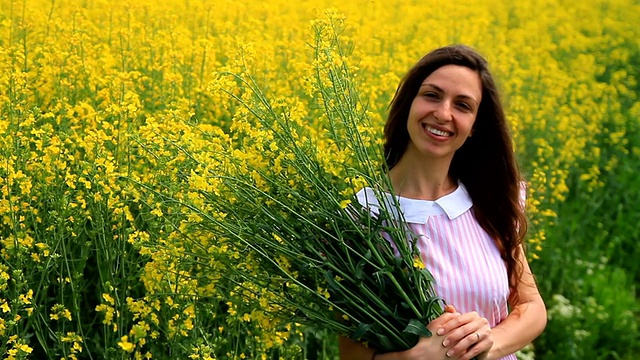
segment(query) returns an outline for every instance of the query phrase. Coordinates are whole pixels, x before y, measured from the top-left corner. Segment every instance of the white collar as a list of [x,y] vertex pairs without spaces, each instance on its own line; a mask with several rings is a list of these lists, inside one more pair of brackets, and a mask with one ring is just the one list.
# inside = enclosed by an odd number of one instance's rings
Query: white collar
[[[458,187],[453,192],[442,197],[434,201],[413,199],[400,196],[396,196],[405,221],[409,223],[418,223],[423,224],[427,222],[428,217],[445,213],[451,221],[471,208],[473,204],[467,190],[461,182],[458,182]],[[369,187],[365,187],[356,194],[359,203],[364,207],[368,207],[373,214],[378,215],[380,211],[381,204],[377,198],[373,189]],[[386,203],[395,219],[399,218],[395,207],[393,206],[394,202],[391,194],[384,193]]]

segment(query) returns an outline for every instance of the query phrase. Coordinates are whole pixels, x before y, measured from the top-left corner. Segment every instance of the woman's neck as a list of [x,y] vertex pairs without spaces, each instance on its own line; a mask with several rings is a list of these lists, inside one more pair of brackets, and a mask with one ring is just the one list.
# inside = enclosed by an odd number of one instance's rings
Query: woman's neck
[[454,191],[457,187],[457,182],[449,176],[449,171],[451,159],[427,159],[414,156],[407,151],[401,158],[395,166],[388,172],[396,195],[414,199],[429,200],[436,200]]

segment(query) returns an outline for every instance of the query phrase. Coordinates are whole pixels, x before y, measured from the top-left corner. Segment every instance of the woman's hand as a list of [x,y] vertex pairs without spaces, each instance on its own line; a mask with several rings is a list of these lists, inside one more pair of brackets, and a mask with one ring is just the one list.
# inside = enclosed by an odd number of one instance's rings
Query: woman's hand
[[[421,337],[416,345],[412,348],[405,351],[375,355],[375,360],[391,360],[395,359],[404,360],[422,360],[426,359],[439,360],[449,360],[451,357],[447,357],[447,351],[451,350],[455,342],[451,342],[449,346],[443,346],[443,342],[448,334],[444,333],[441,335],[436,334],[437,330],[443,328],[462,314],[456,312],[454,306],[447,306],[443,314],[429,323],[427,327],[433,334],[429,337]],[[455,360],[458,357],[453,357]]]
[[[422,337],[414,347],[406,351],[377,354],[372,359],[379,360],[469,360],[475,357],[481,360],[485,359],[493,344],[493,340],[491,336],[491,330],[486,319],[482,318],[476,313],[459,314],[453,306],[447,305],[443,314],[429,323],[427,327],[433,334],[429,337]],[[341,359],[371,359],[373,350],[365,348],[362,344],[352,341],[346,338],[341,338]]]
[[447,348],[446,357],[462,360],[469,360],[475,357],[482,360],[486,358],[490,349],[493,345],[492,331],[487,319],[479,316],[475,311],[451,318],[436,329],[435,333],[443,337],[442,347]]
[[455,319],[456,317],[460,316],[453,307],[445,308],[445,312],[440,316],[429,323],[427,327],[432,333],[432,336],[428,337],[422,337],[412,349],[406,351],[407,359],[447,359],[446,353],[450,350],[450,347],[443,346],[443,342],[445,338],[444,334],[439,336],[436,331]]

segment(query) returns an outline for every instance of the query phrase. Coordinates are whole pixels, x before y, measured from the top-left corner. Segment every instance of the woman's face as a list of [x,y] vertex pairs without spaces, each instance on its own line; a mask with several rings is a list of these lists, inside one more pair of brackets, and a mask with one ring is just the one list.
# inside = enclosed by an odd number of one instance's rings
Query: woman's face
[[407,125],[410,141],[406,151],[417,151],[420,157],[452,159],[453,155],[463,144],[471,134],[481,100],[482,94],[482,84],[478,73],[466,67],[455,65],[446,65],[439,68],[429,75],[422,83],[417,94],[412,103],[409,113]]

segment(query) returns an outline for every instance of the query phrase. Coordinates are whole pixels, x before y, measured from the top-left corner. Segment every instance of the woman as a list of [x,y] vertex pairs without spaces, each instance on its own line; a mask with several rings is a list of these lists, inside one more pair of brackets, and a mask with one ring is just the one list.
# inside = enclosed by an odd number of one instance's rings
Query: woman
[[[437,293],[460,312],[447,312],[427,325],[434,335],[421,339],[415,347],[403,352],[380,354],[346,338],[340,338],[341,359],[364,360],[419,359],[515,359],[514,353],[529,343],[541,333],[546,324],[546,310],[523,252],[522,243],[526,230],[520,174],[515,159],[504,113],[493,78],[489,72],[486,60],[470,47],[457,45],[440,48],[426,55],[410,70],[401,83],[392,102],[385,130],[385,155],[391,181],[408,225],[419,237],[418,244],[423,262],[435,277]],[[373,205],[377,202],[371,190],[365,188],[357,195],[362,205]]]

